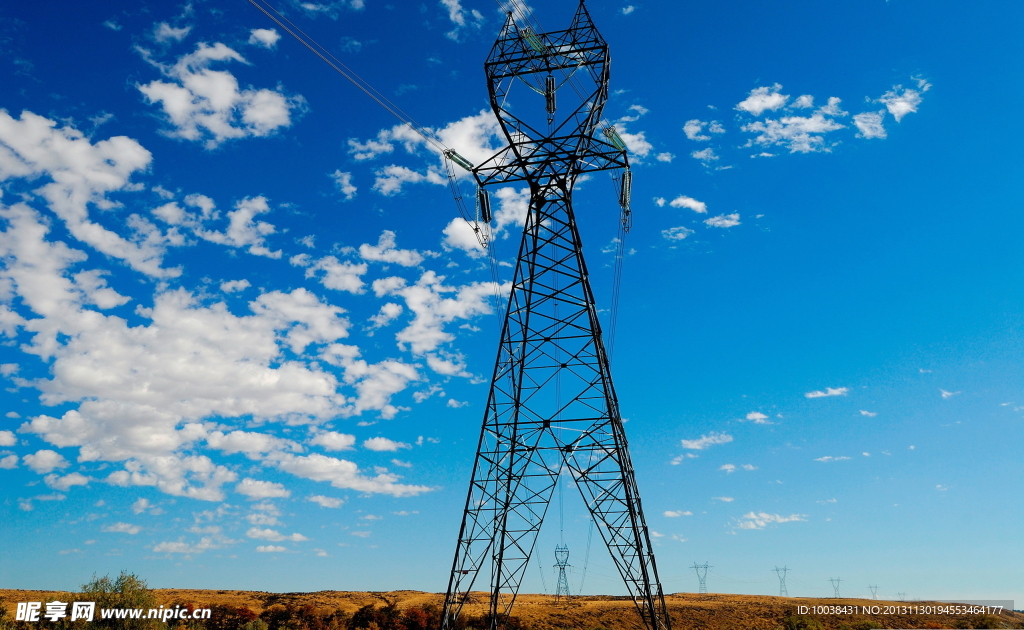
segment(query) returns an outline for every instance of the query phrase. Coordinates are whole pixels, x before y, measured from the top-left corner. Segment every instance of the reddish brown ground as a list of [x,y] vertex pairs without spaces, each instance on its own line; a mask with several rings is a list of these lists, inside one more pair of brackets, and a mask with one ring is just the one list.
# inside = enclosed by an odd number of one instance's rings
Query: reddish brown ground
[[[897,603],[854,599],[783,598],[766,596],[673,594],[666,597],[674,629],[729,630],[774,630],[786,616],[794,614],[796,606],[881,605]],[[306,593],[275,593],[222,590],[155,589],[157,597],[161,604],[184,601],[193,603],[198,607],[216,604],[245,606],[258,613],[274,604],[310,605],[331,610],[339,608],[351,613],[368,603],[383,604],[383,597],[396,602],[400,608],[428,604],[441,605],[444,595],[414,591],[395,591],[383,593],[326,591]],[[521,619],[528,630],[640,630],[639,618],[631,601],[627,598],[596,596],[574,598],[570,603],[555,604],[551,596],[526,594],[518,598],[513,614]],[[977,616],[916,615],[840,616],[814,615],[827,629],[868,620],[880,623],[887,628],[937,628],[974,627],[979,621]],[[0,590],[0,595],[12,615],[17,601],[46,601],[75,599],[69,594],[52,591]],[[477,593],[465,609],[466,614],[480,615],[486,612],[486,593]],[[1024,628],[1024,614],[1008,613],[999,618],[1005,627]]]

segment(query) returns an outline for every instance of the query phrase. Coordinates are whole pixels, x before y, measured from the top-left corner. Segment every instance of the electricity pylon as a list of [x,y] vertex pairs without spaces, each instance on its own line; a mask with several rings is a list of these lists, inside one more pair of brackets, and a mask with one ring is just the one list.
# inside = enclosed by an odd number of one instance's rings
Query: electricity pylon
[[[581,2],[569,29],[544,33],[518,23],[510,12],[485,64],[491,105],[508,140],[508,147],[478,166],[469,165],[479,186],[478,202],[484,222],[490,218],[486,185],[524,181],[530,189],[530,199],[475,461],[442,616],[443,630],[452,630],[480,571],[490,569],[489,621],[491,630],[502,629],[512,609],[561,468],[567,467],[590,512],[647,630],[670,630],[670,623],[633,471],[572,202],[572,192],[578,176],[591,171],[621,169],[620,203],[627,217],[630,176],[624,142],[612,126],[596,134],[608,94],[609,50]],[[566,115],[556,115],[557,92],[559,97]],[[517,98],[515,89],[530,88]]]
[[869,585],[868,587],[871,592],[872,596],[872,599],[877,599],[877,591],[878,587],[877,585],[871,586]]
[[556,546],[555,552],[556,564],[554,565],[559,571],[555,598],[558,603],[563,596],[568,600],[570,596],[569,587],[565,569],[569,567],[568,562],[568,547],[562,543]]
[[784,566],[781,570],[776,566],[774,570],[779,578],[780,584],[780,588],[779,597],[788,597],[788,592],[785,581],[788,568]]
[[829,580],[833,586],[834,592],[834,598],[840,598],[840,594],[839,587],[840,583],[842,580],[838,578],[830,578]]
[[697,575],[699,583],[699,594],[707,594],[706,579],[707,572],[710,567],[706,561],[704,565],[699,565],[695,562],[692,568],[694,569]]

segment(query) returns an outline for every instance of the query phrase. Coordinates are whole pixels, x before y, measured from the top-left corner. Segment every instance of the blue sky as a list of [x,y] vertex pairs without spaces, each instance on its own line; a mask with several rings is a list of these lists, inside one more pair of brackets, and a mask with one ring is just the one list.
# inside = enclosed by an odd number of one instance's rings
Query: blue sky
[[[158,587],[318,590],[445,589],[500,326],[488,266],[458,218],[435,153],[244,1],[209,0],[190,4],[80,1],[54,12],[29,2],[0,7],[0,369],[4,382],[0,423],[0,587],[72,589],[96,574],[131,569]],[[843,595],[921,598],[1024,599],[1020,444],[1024,428],[1021,122],[1013,107],[1024,99],[1020,4],[929,1],[627,3],[592,0],[588,5],[612,50],[612,96],[605,113],[627,140],[634,163],[634,222],[626,246],[613,371],[666,592],[695,591],[694,562],[710,562],[710,591],[777,594],[774,566],[788,566],[790,595],[831,596],[829,578],[840,577]],[[282,2],[280,9],[318,41],[458,152],[479,163],[503,142],[488,108],[482,63],[503,19],[496,4],[478,0]],[[569,544],[573,591],[623,592],[597,539],[587,551],[588,522],[582,502],[566,487],[562,525],[550,515],[524,590],[553,590],[554,545]],[[575,200],[599,306],[609,308],[617,210],[613,189],[601,176],[580,183]],[[496,193],[496,255],[506,264],[514,255],[526,197],[511,186]],[[534,7],[545,29],[564,28],[576,6],[567,0]]]

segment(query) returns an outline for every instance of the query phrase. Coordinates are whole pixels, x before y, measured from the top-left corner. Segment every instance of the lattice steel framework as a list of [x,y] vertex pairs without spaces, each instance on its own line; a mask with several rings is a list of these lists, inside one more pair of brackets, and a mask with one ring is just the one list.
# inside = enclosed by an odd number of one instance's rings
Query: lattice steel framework
[[556,602],[560,602],[563,597],[567,600],[570,598],[570,594],[566,570],[569,566],[568,561],[569,552],[567,546],[563,544],[556,545],[555,553],[556,563],[554,567],[558,569],[558,576],[555,596]]
[[[576,177],[585,172],[629,168],[624,144],[612,128],[595,138],[608,92],[609,50],[582,2],[569,29],[539,34],[509,16],[485,64],[492,106],[510,145],[473,170],[479,185],[525,181],[531,195],[478,448],[442,617],[445,630],[453,628],[479,572],[490,567],[490,622],[492,630],[503,627],[517,595],[560,471],[566,468],[581,493],[648,630],[671,630],[622,424],[571,199]],[[517,99],[513,110],[510,94],[523,86],[530,89]],[[557,116],[556,93],[565,113]]]

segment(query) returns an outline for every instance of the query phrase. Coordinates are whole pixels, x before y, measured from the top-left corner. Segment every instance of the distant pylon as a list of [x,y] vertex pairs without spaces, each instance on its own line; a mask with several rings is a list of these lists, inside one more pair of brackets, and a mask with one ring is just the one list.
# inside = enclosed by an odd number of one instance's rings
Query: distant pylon
[[897,593],[899,601],[905,601],[906,592],[899,592]]
[[699,581],[699,594],[707,594],[706,579],[707,572],[710,567],[706,561],[704,565],[699,565],[695,562],[692,568],[694,568]]
[[566,575],[566,568],[572,565],[567,564],[569,552],[567,546],[563,544],[556,545],[555,553],[556,563],[554,567],[558,568],[559,572],[555,596],[556,602],[559,602],[564,595],[567,601],[570,597],[569,587]]
[[834,598],[840,598],[840,594],[839,587],[840,583],[842,580],[838,578],[830,578],[829,580],[832,584],[834,591]]
[[786,574],[789,569],[785,566],[781,569],[776,566],[774,570],[779,578],[780,584],[780,590],[779,597],[788,597],[788,591],[786,585]]
[[868,588],[870,589],[872,595],[872,599],[877,599],[877,591],[878,587],[877,585],[871,586],[869,584]]

